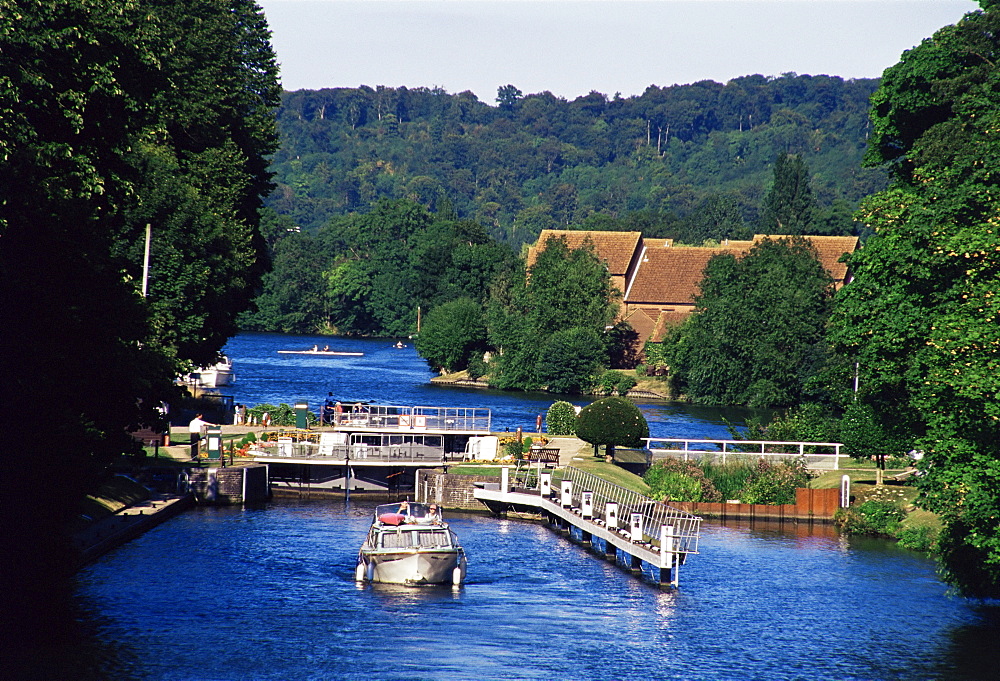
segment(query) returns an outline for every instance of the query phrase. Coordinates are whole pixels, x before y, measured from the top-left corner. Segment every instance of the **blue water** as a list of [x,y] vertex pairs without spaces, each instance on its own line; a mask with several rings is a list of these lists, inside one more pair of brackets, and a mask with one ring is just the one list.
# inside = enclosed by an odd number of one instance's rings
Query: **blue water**
[[104,644],[95,676],[74,678],[173,680],[420,679],[450,681],[469,679],[677,679],[705,681],[996,679],[1000,661],[996,611],[947,596],[930,561],[882,541],[843,541],[828,531],[815,535],[758,528],[705,526],[699,555],[692,555],[680,572],[680,589],[662,589],[632,576],[539,524],[452,513],[448,518],[469,554],[468,582],[459,590],[443,587],[357,586],[352,579],[356,554],[369,524],[370,504],[284,501],[259,509],[197,509],[169,522],[84,569],[79,594]]
[[[843,540],[828,526],[704,525],[699,551],[680,570],[680,589],[663,589],[627,573],[539,524],[471,514],[448,515],[469,555],[468,582],[459,590],[354,584],[352,570],[374,506],[356,498],[351,502],[277,500],[257,509],[204,508],[185,513],[101,558],[79,574],[77,637],[39,661],[39,679],[158,681],[439,680],[493,679],[751,681],[971,681],[1000,679],[1000,609],[948,596],[932,561],[881,540]],[[328,390],[338,397],[401,405],[490,407],[496,429],[530,427],[554,396],[429,386],[430,372],[412,349],[395,350],[389,341],[242,334],[225,348],[236,364],[237,381],[228,392],[243,403],[308,401],[317,406]],[[641,405],[656,436],[725,437],[724,412],[653,403]],[[315,343],[365,352],[363,358],[321,358],[278,356],[277,349],[309,347]]]
[[[281,334],[245,333],[232,338],[223,351],[234,361],[235,382],[222,390],[237,402],[251,406],[262,403],[277,404],[305,401],[317,413],[328,393],[342,400],[365,400],[384,405],[418,406],[479,407],[492,409],[492,427],[494,431],[534,430],[538,415],[544,415],[554,400],[563,399],[580,406],[588,405],[595,397],[563,396],[541,393],[506,392],[430,384],[434,374],[416,352],[410,340],[404,340],[406,348],[396,350],[388,339],[354,339],[324,336],[294,336]],[[745,410],[708,408],[682,404],[649,401],[638,403],[649,423],[652,437],[729,438],[725,418],[739,426],[751,412]],[[363,357],[320,357],[277,354],[282,349],[308,349],[314,345],[329,346],[331,350],[365,352]]]

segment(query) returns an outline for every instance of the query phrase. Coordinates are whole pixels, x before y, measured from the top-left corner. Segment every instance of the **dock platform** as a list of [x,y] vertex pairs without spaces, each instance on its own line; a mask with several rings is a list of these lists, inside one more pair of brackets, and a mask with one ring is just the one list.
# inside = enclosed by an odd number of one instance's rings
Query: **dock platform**
[[[537,512],[561,530],[566,530],[580,542],[591,546],[624,567],[637,572],[645,564],[654,569],[654,577],[662,584],[679,585],[679,569],[685,562],[688,555],[697,553],[701,518],[685,511],[654,500],[572,467],[556,471],[513,469],[504,467],[500,483],[478,483],[473,496],[498,515],[510,511]],[[553,485],[553,474],[561,476],[558,491]]]

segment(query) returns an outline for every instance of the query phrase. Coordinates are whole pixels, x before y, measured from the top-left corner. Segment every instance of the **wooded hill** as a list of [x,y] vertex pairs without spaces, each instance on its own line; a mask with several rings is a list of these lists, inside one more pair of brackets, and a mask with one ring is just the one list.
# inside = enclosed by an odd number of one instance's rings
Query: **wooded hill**
[[879,83],[874,79],[845,80],[838,77],[785,74],[779,77],[743,76],[723,84],[711,81],[665,87],[650,86],[642,95],[624,98],[595,92],[569,101],[546,92],[524,95],[513,85],[499,87],[496,106],[481,101],[470,91],[452,95],[442,89],[367,87],[284,92],[278,118],[282,144],[271,165],[277,185],[268,205],[312,233],[339,214],[370,212],[380,198],[411,198],[433,209],[446,201],[459,217],[480,221],[493,238],[516,245],[534,241],[542,228],[628,228],[693,244],[708,238],[744,238],[755,231],[763,195],[772,180],[772,167],[779,154],[800,154],[811,173],[812,189],[818,205],[808,233],[845,234],[858,231],[850,216],[861,198],[885,187],[884,172],[859,168],[868,135],[869,98]]

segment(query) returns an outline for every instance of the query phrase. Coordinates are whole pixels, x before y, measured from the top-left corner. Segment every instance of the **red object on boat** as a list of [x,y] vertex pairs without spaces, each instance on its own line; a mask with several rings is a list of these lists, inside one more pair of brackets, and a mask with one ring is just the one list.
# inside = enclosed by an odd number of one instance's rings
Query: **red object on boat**
[[405,523],[406,517],[404,514],[396,513],[386,513],[379,516],[379,521],[387,525],[399,525]]

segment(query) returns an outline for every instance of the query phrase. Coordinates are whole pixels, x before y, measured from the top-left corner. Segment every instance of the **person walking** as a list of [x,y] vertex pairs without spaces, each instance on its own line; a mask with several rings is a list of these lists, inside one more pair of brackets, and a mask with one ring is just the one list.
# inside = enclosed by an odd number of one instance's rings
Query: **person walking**
[[190,437],[191,457],[192,460],[197,460],[199,455],[199,443],[208,426],[215,425],[203,420],[203,414],[198,413],[193,420],[189,422],[188,428]]

